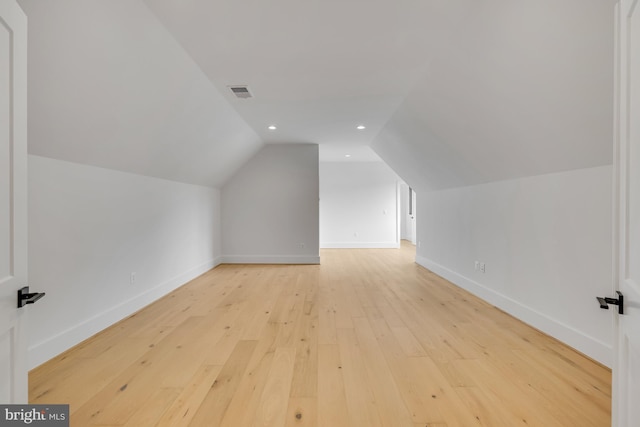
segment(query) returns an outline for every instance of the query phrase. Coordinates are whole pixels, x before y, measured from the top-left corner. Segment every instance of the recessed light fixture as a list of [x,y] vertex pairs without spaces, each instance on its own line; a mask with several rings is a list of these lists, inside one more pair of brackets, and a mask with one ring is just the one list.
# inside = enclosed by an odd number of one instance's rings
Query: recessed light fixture
[[363,125],[358,125],[357,128],[359,130],[363,130],[367,128]]
[[271,130],[275,130],[278,128],[274,125],[271,125],[267,127],[269,128],[267,129]]
[[351,157],[351,155],[349,154],[345,154],[346,159],[347,158]]

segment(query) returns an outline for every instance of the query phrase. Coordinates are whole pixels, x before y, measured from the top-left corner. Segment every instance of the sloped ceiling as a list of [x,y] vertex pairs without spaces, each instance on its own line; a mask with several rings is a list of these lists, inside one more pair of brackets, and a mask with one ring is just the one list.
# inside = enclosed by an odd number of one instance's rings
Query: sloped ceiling
[[29,111],[29,152],[33,154],[178,181],[209,186],[219,186],[263,145],[258,136],[220,94],[198,67],[142,2],[117,0],[22,0],[21,4],[29,19]]
[[378,154],[397,170],[407,169],[407,181],[424,190],[443,188],[611,164],[613,149],[613,1],[540,1],[532,2],[510,1],[456,3],[459,7],[441,8],[439,15],[446,24],[440,30],[441,45],[432,50],[428,69],[371,145]]
[[[374,160],[370,147],[415,189],[429,190],[608,164],[612,162],[613,48],[613,0],[540,0],[533,2],[510,0],[180,0],[20,0],[30,21],[30,149],[32,153],[177,180],[219,186],[264,143],[319,143],[322,160],[344,158]],[[255,98],[236,100],[228,85],[248,84]]]

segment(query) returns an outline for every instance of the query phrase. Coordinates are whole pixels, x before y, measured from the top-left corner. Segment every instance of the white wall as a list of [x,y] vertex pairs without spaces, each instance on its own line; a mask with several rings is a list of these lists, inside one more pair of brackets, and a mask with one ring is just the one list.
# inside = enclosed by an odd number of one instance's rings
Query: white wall
[[[218,264],[220,260],[220,209],[219,190],[60,161],[31,155],[29,159],[29,278],[32,291],[46,292],[46,296],[30,311],[29,366],[34,367],[148,304]],[[135,272],[135,283],[131,284],[131,272]]]
[[397,175],[383,162],[321,162],[320,167],[320,246],[324,248],[395,248],[399,247],[398,181]]
[[[612,294],[612,200],[612,166],[597,167],[434,192],[420,193],[418,199],[418,240],[422,245],[417,250],[417,262],[537,328],[555,337],[610,367],[612,360],[612,311],[600,310],[595,297]],[[475,270],[475,260],[486,263],[486,274]]]
[[268,144],[252,158],[227,181],[222,190],[222,249],[225,263],[319,263],[319,191],[318,146],[314,144]]

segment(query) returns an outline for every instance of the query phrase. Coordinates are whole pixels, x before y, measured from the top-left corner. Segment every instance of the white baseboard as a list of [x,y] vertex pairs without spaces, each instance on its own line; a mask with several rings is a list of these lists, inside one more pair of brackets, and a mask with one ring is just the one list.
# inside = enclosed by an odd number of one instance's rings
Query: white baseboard
[[224,255],[222,258],[222,263],[229,264],[320,264],[320,256],[300,255],[278,256],[248,255]]
[[49,360],[126,317],[164,296],[221,263],[221,256],[211,261],[206,262],[187,271],[138,295],[94,316],[71,328],[30,347],[28,351],[28,369],[32,369]]
[[400,247],[400,244],[397,242],[327,242],[319,244],[321,248],[332,249],[353,248],[360,249],[362,248],[367,249],[390,248],[395,249]]
[[522,303],[493,290],[430,260],[420,256],[416,256],[416,263],[422,266],[495,306],[537,329],[561,341],[606,366],[611,367],[613,362],[613,350],[611,346],[585,334],[585,333],[552,318],[529,307]]

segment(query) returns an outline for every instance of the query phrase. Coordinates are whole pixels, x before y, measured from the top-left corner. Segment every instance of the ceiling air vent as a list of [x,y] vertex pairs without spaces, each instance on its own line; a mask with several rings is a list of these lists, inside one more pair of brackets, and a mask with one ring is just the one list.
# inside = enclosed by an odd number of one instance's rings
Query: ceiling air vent
[[235,94],[237,98],[242,98],[244,99],[253,97],[247,86],[229,86],[229,87],[234,94]]

